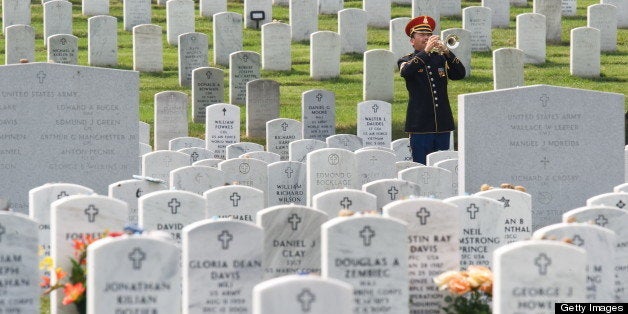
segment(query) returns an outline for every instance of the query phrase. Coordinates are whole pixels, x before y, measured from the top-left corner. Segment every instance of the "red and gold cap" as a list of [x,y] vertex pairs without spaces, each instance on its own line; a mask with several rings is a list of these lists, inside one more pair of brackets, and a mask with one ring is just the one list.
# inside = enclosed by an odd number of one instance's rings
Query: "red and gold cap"
[[425,15],[413,18],[406,26],[405,29],[406,34],[410,37],[412,37],[412,34],[416,32],[421,33],[432,33],[435,28],[436,24],[435,20],[429,16]]

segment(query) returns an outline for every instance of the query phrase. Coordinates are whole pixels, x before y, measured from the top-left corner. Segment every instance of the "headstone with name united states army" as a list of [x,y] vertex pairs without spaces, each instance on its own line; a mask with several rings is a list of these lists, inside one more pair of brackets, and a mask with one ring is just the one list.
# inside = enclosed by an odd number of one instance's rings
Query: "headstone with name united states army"
[[[524,186],[532,197],[532,230],[559,221],[564,211],[581,206],[589,197],[609,191],[624,180],[624,166],[624,118],[623,113],[624,95],[552,86],[539,85],[535,86],[459,95],[459,149],[460,153],[459,176],[459,192],[476,193],[482,184],[496,185],[505,182]],[[600,104],[594,111],[590,110],[591,101]],[[478,124],[479,120],[484,124],[481,128]]]
[[226,153],[226,146],[240,142],[240,109],[238,106],[224,103],[219,103],[206,107],[205,121],[205,132],[206,148],[215,152],[215,158],[225,159]]
[[[14,210],[26,214],[28,190],[48,182],[70,182],[89,187],[104,194],[109,183],[125,179],[138,172],[138,136],[139,76],[137,72],[57,64],[34,63],[3,66],[0,70],[0,114],[4,122],[0,126],[0,150],[2,157],[0,164],[0,177],[11,178],[11,184],[3,187],[0,196],[10,199]],[[46,115],[38,114],[43,107]]]

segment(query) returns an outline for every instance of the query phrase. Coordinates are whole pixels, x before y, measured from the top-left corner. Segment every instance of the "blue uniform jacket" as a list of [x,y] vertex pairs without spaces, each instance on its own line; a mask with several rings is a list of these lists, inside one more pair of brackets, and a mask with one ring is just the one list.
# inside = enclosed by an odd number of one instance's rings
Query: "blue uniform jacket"
[[435,53],[427,53],[423,51],[416,51],[399,59],[398,66],[407,61],[400,71],[401,76],[405,79],[409,97],[406,116],[405,131],[409,133],[436,133],[452,131],[455,129],[453,117],[447,94],[447,79],[457,80],[465,78],[466,73],[465,68],[458,58],[452,53],[442,55]]

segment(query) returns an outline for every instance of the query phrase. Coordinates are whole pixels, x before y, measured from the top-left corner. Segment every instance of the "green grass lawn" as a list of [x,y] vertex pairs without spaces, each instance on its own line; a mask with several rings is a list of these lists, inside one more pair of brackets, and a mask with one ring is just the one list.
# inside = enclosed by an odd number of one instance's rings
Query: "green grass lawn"
[[[281,102],[280,117],[300,120],[301,93],[311,89],[325,89],[334,92],[336,96],[337,133],[356,133],[356,106],[362,99],[363,58],[361,54],[348,54],[341,57],[341,74],[339,78],[319,81],[309,78],[309,45],[305,42],[292,43],[292,70],[287,72],[262,71],[262,78],[275,80],[280,83]],[[619,93],[625,94],[628,89],[628,58],[628,30],[618,30],[618,48],[616,52],[601,54],[601,78],[590,79],[574,77],[569,74],[569,44],[570,30],[576,27],[586,26],[586,7],[600,2],[596,0],[579,0],[577,16],[564,18],[562,24],[562,42],[558,45],[548,45],[546,63],[541,65],[525,65],[525,85],[545,84]],[[178,86],[177,49],[167,44],[165,36],[166,29],[165,6],[153,5],[153,23],[162,26],[164,34],[164,73],[142,73],[140,87],[140,119],[152,125],[154,93],[169,90],[176,90],[191,94],[190,89]],[[458,94],[492,90],[492,54],[488,52],[473,53],[471,64],[472,76],[461,81],[451,81],[449,89],[449,96],[456,116]],[[132,70],[132,34],[123,30],[122,0],[111,0],[110,14],[118,18],[119,69]],[[407,95],[403,80],[396,74],[393,107],[393,139],[404,137],[403,128]],[[493,30],[493,49],[505,47],[515,47],[515,19],[518,14],[532,12],[532,1],[528,1],[528,7],[511,7],[510,27]],[[79,65],[87,65],[87,17],[81,15],[80,1],[74,0],[74,35],[79,36]],[[36,31],[36,61],[46,62],[46,51],[43,45],[42,7],[38,4],[32,4],[32,24]],[[208,34],[210,44],[209,55],[210,65],[225,69],[225,95],[228,102],[228,68],[213,64],[212,23],[211,19],[196,16],[196,31]],[[368,49],[388,49],[388,29],[368,28]],[[244,29],[244,49],[261,53],[260,30]],[[319,19],[319,30],[337,31],[337,19],[335,15],[321,15]],[[273,18],[289,24],[289,12],[287,7],[273,6]],[[462,27],[461,17],[442,17],[442,29]],[[411,16],[410,6],[393,5],[391,18]],[[189,121],[189,135],[204,138],[204,125]],[[244,4],[240,1],[228,0],[229,11],[242,13]],[[345,0],[345,8],[362,8],[362,0]],[[462,7],[481,5],[479,1],[462,1]],[[241,140],[263,143],[264,139],[251,139],[243,136]],[[4,37],[0,41],[0,54],[4,55]]]
[[[300,120],[301,93],[313,89],[331,90],[336,96],[337,133],[356,133],[356,105],[362,101],[362,78],[363,70],[362,55],[356,54],[343,55],[341,59],[341,74],[340,78],[318,81],[309,78],[309,46],[306,42],[292,43],[292,70],[288,72],[262,71],[262,78],[275,80],[280,83],[281,102],[280,117]],[[577,27],[586,26],[586,6],[599,3],[599,0],[579,0],[577,16],[564,18],[562,22],[562,42],[557,45],[548,45],[546,63],[541,65],[525,65],[525,85],[544,84],[627,94],[628,88],[628,30],[618,30],[618,48],[616,52],[601,54],[601,77],[593,79],[574,77],[569,74],[569,46],[570,30]],[[177,49],[167,44],[165,34],[166,30],[165,7],[153,5],[153,23],[162,26],[164,34],[164,72],[156,74],[140,73],[140,120],[153,124],[153,100],[156,93],[168,90],[177,90],[190,94],[190,89],[178,86]],[[492,54],[488,52],[473,53],[471,64],[472,76],[462,81],[452,81],[449,86],[449,95],[455,114],[457,110],[457,94],[492,90]],[[123,30],[122,0],[111,0],[110,15],[118,17],[119,69],[132,70],[132,34]],[[403,126],[407,96],[403,80],[396,74],[393,107],[393,139],[404,137]],[[528,7],[512,7],[509,28],[493,29],[493,49],[505,47],[515,47],[515,18],[518,14],[532,12],[532,1],[528,1]],[[87,17],[81,15],[80,0],[73,0],[74,34],[79,37],[79,65],[87,65]],[[46,62],[46,51],[43,44],[42,7],[37,0],[33,0],[32,11],[32,25],[36,31],[36,62]],[[388,49],[388,29],[368,28],[368,49]],[[244,49],[261,53],[260,30],[244,29]],[[213,60],[211,43],[213,38],[212,21],[207,18],[196,16],[196,31],[208,34],[210,45],[208,60]],[[337,31],[337,20],[335,15],[321,15],[319,19],[319,30]],[[461,28],[462,22],[460,17],[442,17],[442,29]],[[288,8],[275,6],[273,10],[273,18],[286,23],[290,23]],[[395,5],[392,10],[392,18],[411,16],[411,7]],[[189,135],[204,138],[204,125],[189,121]],[[244,4],[240,1],[228,0],[229,11],[242,13]],[[362,8],[362,0],[345,0],[345,8]],[[481,5],[478,1],[462,1],[462,7]],[[0,55],[4,56],[4,37],[0,37]],[[47,300],[43,297],[42,313],[48,313]],[[263,143],[263,139],[251,139],[243,136],[241,140]],[[225,95],[228,95],[228,73],[225,73]],[[226,67],[216,66],[226,71]]]

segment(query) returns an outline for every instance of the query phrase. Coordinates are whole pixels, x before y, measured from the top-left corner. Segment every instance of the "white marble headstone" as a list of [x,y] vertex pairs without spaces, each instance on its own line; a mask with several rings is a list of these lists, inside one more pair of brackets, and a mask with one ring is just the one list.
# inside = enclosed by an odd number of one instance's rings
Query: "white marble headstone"
[[491,263],[493,259],[493,251],[506,243],[505,230],[505,216],[502,204],[498,201],[486,197],[476,196],[457,196],[445,200],[446,203],[452,204],[458,206],[458,215],[460,219],[459,239],[460,247],[460,267],[465,268],[471,265],[477,265],[491,267]]
[[628,28],[628,1],[624,0],[601,0],[600,3],[603,4],[609,4],[613,5],[617,7],[617,27],[623,29],[624,29]]
[[491,24],[492,28],[507,28],[509,24],[510,12],[510,2],[503,0],[482,0],[482,6],[491,9]]
[[268,165],[267,163],[257,159],[237,158],[233,158],[219,163],[218,168],[225,173],[225,181],[229,184],[245,185],[256,188],[263,191],[265,195],[268,185],[267,169]]
[[408,17],[399,17],[391,20],[389,28],[389,50],[393,52],[394,56],[395,66],[396,69],[396,61],[400,58],[408,54],[413,52],[414,49],[408,40],[410,39],[405,32],[405,27],[411,19]]
[[225,184],[225,175],[222,171],[215,168],[202,166],[188,166],[175,169],[170,172],[170,189],[187,191],[202,195],[206,191],[212,188],[222,186]]
[[[198,68],[209,66],[208,51],[208,38],[206,34],[198,32],[189,32],[178,35],[178,68],[179,84],[182,86],[191,86],[193,71]],[[179,1],[177,0],[168,0],[171,1]]]
[[278,278],[267,280],[259,284],[254,288],[253,295],[253,314],[294,313],[325,314],[331,313],[338,314],[347,314],[352,313],[353,303],[353,287],[345,282],[328,278],[321,278],[315,275],[291,275]]
[[446,151],[438,151],[431,153],[426,156],[426,165],[429,166],[434,166],[437,162],[449,159],[456,159],[460,156],[458,151],[448,150],[444,150]]
[[491,51],[492,42],[491,13],[489,8],[478,6],[471,6],[463,9],[462,20],[462,28],[471,32],[471,51]]
[[78,62],[78,45],[77,43],[78,39],[76,36],[67,34],[56,34],[48,37],[47,48],[47,58],[48,62],[64,64],[72,64],[76,65]]
[[205,215],[206,199],[196,193],[186,191],[172,190],[158,191],[141,196],[138,200],[139,226],[146,231],[161,231],[167,233],[177,243],[181,243],[181,232],[184,227],[194,222],[204,219]]
[[573,245],[552,241],[532,240],[512,243],[495,250],[493,266],[493,314],[529,313],[554,313],[554,306],[556,302],[574,303],[579,302],[585,302],[586,254],[584,250]]
[[195,3],[191,0],[168,0],[166,3],[166,12],[167,40],[168,44],[175,46],[179,44],[178,39],[179,35],[187,33],[195,32],[195,16],[194,11]]
[[419,185],[421,190],[421,196],[426,197],[431,197],[439,199],[444,199],[453,196],[454,194],[452,186],[452,176],[450,171],[441,168],[430,166],[418,166],[405,169],[398,172],[398,178],[402,180],[413,182]]
[[308,153],[322,148],[328,148],[325,142],[313,139],[303,139],[299,140],[293,141],[289,143],[289,160],[291,161],[306,162],[306,157]]
[[189,155],[179,152],[164,150],[157,151],[151,152],[142,156],[142,176],[152,179],[162,180],[164,182],[168,185],[171,170],[190,165],[190,159]]
[[373,181],[383,179],[393,179],[397,177],[397,173],[395,165],[395,156],[393,153],[381,150],[374,150],[369,150],[357,151],[355,154],[356,162],[358,173],[358,179],[360,182],[360,186]]
[[114,67],[118,65],[118,47],[117,24],[117,18],[112,16],[100,15],[91,17],[88,20],[88,64],[91,66],[107,66]]
[[279,154],[271,152],[265,151],[254,151],[246,153],[245,153],[237,157],[240,158],[247,158],[256,159],[264,162],[268,164],[276,162],[278,162],[281,160],[281,156]]
[[312,199],[312,207],[316,208],[327,213],[330,220],[338,216],[340,211],[347,210],[355,212],[372,211],[377,210],[377,198],[376,196],[365,191],[344,188],[342,189],[334,189],[316,194]]
[[603,52],[615,51],[617,48],[617,24],[618,8],[609,4],[595,4],[597,5],[592,5],[587,8],[587,27],[595,28],[600,30],[600,47]]
[[615,249],[617,240],[614,232],[608,229],[599,226],[587,224],[567,223],[559,223],[544,227],[534,232],[533,239],[541,240],[546,239],[561,241],[565,239],[569,239],[573,245],[584,249],[587,254],[586,272],[587,276],[586,287],[586,298],[588,302],[605,303],[610,303],[615,302]]
[[544,63],[546,59],[546,24],[544,15],[535,13],[526,13],[517,15],[516,20],[516,48],[522,50],[524,53],[524,63],[540,64]]
[[439,1],[427,0],[412,0],[412,17],[420,16],[423,15],[427,15],[433,18],[436,22],[436,26],[433,33],[437,35],[439,34],[441,29],[440,16],[440,8]]
[[396,161],[412,161],[411,149],[410,144],[409,138],[405,137],[407,138],[403,138],[395,140],[391,142],[391,149],[395,152],[396,156]]
[[341,46],[341,53],[364,53],[367,49],[367,14],[364,10],[356,8],[349,8],[338,11],[338,33],[340,34]]
[[408,313],[408,251],[406,223],[395,218],[387,218],[373,215],[367,216],[354,215],[350,217],[339,217],[326,222],[321,228],[322,252],[321,267],[322,277],[338,279],[353,285],[355,302],[353,312],[358,313],[372,312],[385,313]]
[[532,202],[530,194],[512,189],[505,189],[499,188],[476,193],[475,195],[490,198],[501,202],[503,206],[503,215],[505,222],[505,242],[508,243],[530,239],[532,232]]
[[200,16],[204,17],[213,18],[213,15],[219,13],[228,11],[227,0],[200,0],[199,3],[199,8]]
[[264,275],[265,279],[300,273],[319,273],[321,268],[321,226],[328,218],[327,214],[316,209],[298,205],[283,205],[266,208],[257,213],[257,225],[264,229],[263,260]]
[[109,11],[110,1],[108,0],[82,0],[82,4],[81,8],[83,16],[109,15]]
[[533,0],[533,13],[538,13],[544,15],[546,18],[546,41],[549,43],[561,43],[561,36],[562,28],[561,24],[562,12],[562,0]]
[[328,148],[336,148],[343,149],[351,151],[355,151],[359,149],[364,147],[362,138],[356,135],[352,134],[337,134],[329,136],[325,140]]
[[181,306],[181,249],[173,243],[167,240],[155,237],[145,236],[118,237],[99,240],[88,247],[87,264],[89,275],[87,279],[87,307],[89,313],[103,313],[107,312],[122,313],[127,312],[148,313],[152,312],[179,313]]
[[226,146],[240,142],[240,109],[238,106],[224,103],[220,103],[206,107],[205,137],[206,141],[206,148],[215,152],[215,158],[225,159],[226,153]]
[[460,221],[457,207],[442,201],[425,199],[410,199],[412,200],[397,201],[384,206],[384,216],[396,218],[406,222],[408,235],[407,250],[409,258],[408,267],[408,278],[411,283],[409,293],[409,303],[410,311],[425,311],[432,310],[436,312],[445,305],[444,298],[448,293],[439,291],[433,281],[434,277],[446,271],[457,271],[460,263],[459,244]]
[[4,29],[5,39],[5,64],[18,64],[23,59],[33,62],[35,61],[35,32],[33,28],[28,25],[17,24],[9,26]]
[[363,185],[362,190],[367,192],[376,196],[377,200],[377,208],[380,213],[385,205],[398,200],[404,200],[416,197],[416,196],[420,195],[420,187],[415,183],[403,180],[395,179],[379,179],[381,180],[376,180]]
[[524,54],[522,50],[515,48],[500,48],[493,51],[493,84],[495,90],[500,89],[524,86]]
[[216,65],[228,66],[233,70],[230,64],[230,56],[231,54],[242,50],[243,44],[243,28],[242,24],[243,18],[241,14],[233,12],[221,12],[213,15],[213,29],[220,31],[214,33],[213,40],[213,60]]
[[329,190],[343,188],[359,188],[359,178],[357,178],[357,166],[355,160],[355,154],[348,150],[335,148],[323,148],[307,154],[306,163],[307,167],[308,193],[308,205],[312,204],[312,199],[315,194]]
[[[273,4],[271,0],[244,0],[244,27],[256,29],[269,22],[273,21],[273,11],[272,4]],[[263,19],[257,21],[252,19],[251,18],[251,12],[256,12],[255,17],[261,18],[262,13],[258,13],[261,11],[263,12]]]
[[[391,110],[392,105],[380,98],[371,98],[381,100],[370,100],[358,103],[357,112],[357,134],[362,140],[362,146],[375,146],[386,147],[390,146],[392,133]],[[381,73],[372,73],[376,78],[371,83],[379,86],[378,80],[387,77]],[[365,79],[364,91],[366,96],[367,84],[369,84]],[[392,70],[386,66],[388,72],[392,75]],[[390,95],[392,100],[392,86],[391,84]],[[385,53],[390,57],[389,50]],[[390,77],[390,83],[394,80]],[[372,50],[365,54],[372,52]]]
[[264,151],[264,146],[260,144],[251,142],[237,142],[239,143],[229,144],[226,148],[226,159],[230,159],[237,158],[243,154],[255,151]]
[[289,161],[282,161],[268,164],[268,187],[267,191],[268,199],[268,206],[287,205],[292,203],[298,205],[307,205],[307,191],[306,166],[303,162]]
[[112,183],[109,186],[108,196],[122,201],[127,203],[128,207],[128,223],[134,225],[138,225],[138,200],[141,196],[158,191],[165,190],[169,187],[164,183],[153,182],[148,180],[136,179],[131,179]]
[[229,89],[230,103],[235,105],[242,104],[246,104],[246,87],[248,82],[262,78],[261,77],[261,67],[260,54],[252,51],[237,51],[239,52],[234,52],[229,55]]
[[0,215],[0,246],[2,271],[2,285],[0,289],[0,303],[3,313],[38,313],[40,309],[40,297],[41,289],[39,285],[40,280],[38,268],[40,256],[38,256],[38,223],[22,214],[2,211]]
[[278,71],[290,71],[292,66],[291,47],[291,28],[289,24],[278,22],[271,22],[262,26],[261,41],[261,65],[263,70]]
[[327,90],[318,90],[310,90],[302,93],[301,104],[301,118],[303,125],[303,139],[313,139],[323,141],[329,136],[336,134],[335,103],[335,93]]
[[282,160],[289,160],[289,144],[294,141],[301,140],[302,138],[302,126],[301,122],[293,119],[281,118],[266,121],[266,145],[268,151],[279,154]]
[[363,100],[378,100],[386,102],[392,102],[394,95],[394,76],[395,60],[394,55],[391,51],[383,49],[372,49],[374,50],[369,50],[364,53],[364,63],[363,67],[364,71],[363,76]]
[[177,151],[186,148],[195,148],[193,147],[200,148],[205,147],[205,141],[199,138],[193,137],[189,137],[180,137],[174,138],[168,141],[168,150]]
[[252,306],[252,291],[254,286],[262,280],[262,264],[263,230],[259,227],[251,223],[241,221],[222,219],[198,221],[183,228],[182,255],[183,296],[182,301],[183,313],[190,314],[198,314],[210,312],[221,313],[250,313]]
[[[43,10],[43,38],[47,39],[50,36],[58,34],[72,34],[73,29],[72,12],[72,3],[64,0],[54,0],[52,1],[48,1],[43,4],[44,9]],[[43,44],[47,44],[45,39]]]
[[[161,26],[150,24],[140,24],[132,27],[133,35],[133,69],[137,71],[146,72],[163,72],[163,53],[162,30]],[[126,3],[134,0],[124,1]]]
[[123,3],[123,18],[124,30],[130,31],[136,26],[144,24],[151,24],[152,20],[151,17],[152,9],[150,0],[124,0]]
[[289,21],[290,21],[292,41],[305,41],[310,39],[310,35],[318,30],[318,1],[304,0],[289,0]]
[[192,92],[191,96],[192,100],[192,117],[194,122],[199,123],[205,123],[205,108],[210,105],[218,103],[224,103],[224,72],[222,69],[211,67],[201,67],[193,70],[191,80]]
[[31,11],[30,2],[26,1],[18,0],[2,0],[2,27],[3,33],[8,26],[21,24],[24,25],[31,25]]
[[155,94],[154,99],[154,146],[155,150],[165,150],[169,149],[169,141],[175,138],[188,136],[188,95],[182,92],[176,91],[165,91]]
[[381,28],[385,28],[389,26],[389,22],[391,18],[391,0],[363,0],[363,8],[367,14],[368,25],[374,27]]
[[214,188],[205,192],[203,196],[206,200],[206,217],[230,218],[247,221],[255,222],[257,212],[265,207],[264,200],[264,192],[258,189],[242,185],[230,185],[221,187]]
[[[99,195],[74,195],[56,201],[51,204],[51,254],[55,267],[60,267],[67,272],[71,269],[70,257],[74,257],[73,240],[85,239],[89,236],[94,239],[98,239],[104,236],[106,231],[121,231],[127,222],[128,214],[128,207],[126,203],[119,200]],[[62,305],[63,294],[61,290],[56,290],[51,293],[50,299],[51,313],[64,314],[73,314],[78,313],[75,307]],[[56,278],[52,277],[52,284],[56,284]],[[109,262],[112,266],[111,260],[111,255],[108,255]],[[98,272],[104,274],[104,270],[100,268]]]
[[246,135],[250,138],[266,138],[266,122],[279,118],[280,96],[280,85],[278,81],[267,79],[259,79],[246,82]]
[[329,31],[318,31],[310,34],[310,77],[315,80],[320,80],[334,78],[340,76],[340,58],[341,52],[340,35],[337,33]]
[[214,159],[214,157],[215,153],[213,151],[198,147],[192,147],[188,148],[184,148],[176,151],[181,152],[190,155],[190,162],[193,166],[195,162],[202,160],[209,159]]

